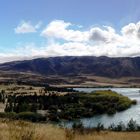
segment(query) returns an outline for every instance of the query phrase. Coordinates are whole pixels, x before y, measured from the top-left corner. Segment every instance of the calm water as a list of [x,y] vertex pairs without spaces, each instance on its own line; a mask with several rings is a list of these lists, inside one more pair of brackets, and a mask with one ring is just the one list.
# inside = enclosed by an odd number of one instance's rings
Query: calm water
[[[140,123],[140,88],[75,88],[75,90],[88,92],[90,94],[91,91],[100,90],[107,90],[112,89],[110,90],[115,91],[119,93],[129,97],[129,98],[137,100],[137,105],[134,105],[130,108],[126,110],[115,114],[111,116],[107,115],[108,114],[101,115],[97,115],[93,117],[89,118],[82,118],[81,120],[84,126],[87,127],[92,127],[97,126],[98,123],[100,123],[104,124],[105,127],[108,127],[111,123],[117,124],[121,121],[126,124],[132,117],[134,121],[135,119],[139,125]],[[64,121],[60,123],[65,126],[67,127],[71,127],[74,121]],[[77,121],[76,119],[75,121]]]

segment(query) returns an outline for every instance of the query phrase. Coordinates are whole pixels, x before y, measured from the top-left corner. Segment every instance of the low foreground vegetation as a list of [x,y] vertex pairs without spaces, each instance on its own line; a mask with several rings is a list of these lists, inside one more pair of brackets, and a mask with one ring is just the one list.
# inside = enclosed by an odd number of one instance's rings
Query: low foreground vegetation
[[14,121],[4,120],[0,120],[0,140],[139,140],[140,138],[140,132],[121,132],[103,131],[97,131],[93,130],[82,133],[79,131],[75,131],[74,129],[70,129],[62,128],[57,126],[46,124],[37,124],[28,122],[20,121]]

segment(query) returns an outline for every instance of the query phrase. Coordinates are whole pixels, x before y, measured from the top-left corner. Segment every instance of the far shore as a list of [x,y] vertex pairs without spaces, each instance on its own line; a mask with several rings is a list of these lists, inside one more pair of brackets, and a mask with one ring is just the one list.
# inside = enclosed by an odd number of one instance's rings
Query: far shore
[[55,87],[59,87],[63,88],[61,87],[68,88],[140,88],[140,86],[132,85],[134,86],[115,86],[111,85],[105,86],[101,86],[87,85],[51,85],[50,86]]

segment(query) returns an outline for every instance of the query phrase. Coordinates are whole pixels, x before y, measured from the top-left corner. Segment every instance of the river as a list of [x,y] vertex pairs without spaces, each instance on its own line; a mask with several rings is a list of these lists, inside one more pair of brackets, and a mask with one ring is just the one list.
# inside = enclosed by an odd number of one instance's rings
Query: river
[[[100,90],[107,90],[111,89],[112,91],[116,91],[116,92],[128,97],[131,99],[133,99],[137,100],[137,105],[134,105],[130,108],[124,111],[116,113],[117,114],[111,115],[112,116],[106,114],[98,115],[95,116],[90,118],[84,118],[80,119],[84,126],[87,127],[93,127],[97,126],[98,123],[104,124],[105,127],[107,127],[114,123],[115,124],[119,124],[117,123],[122,122],[126,125],[131,118],[137,122],[139,125],[140,123],[140,88],[74,88],[74,89],[79,91],[88,92],[90,94],[91,91]],[[71,127],[74,121],[62,121],[61,124],[62,125],[66,127]],[[79,120],[74,120],[77,121]]]

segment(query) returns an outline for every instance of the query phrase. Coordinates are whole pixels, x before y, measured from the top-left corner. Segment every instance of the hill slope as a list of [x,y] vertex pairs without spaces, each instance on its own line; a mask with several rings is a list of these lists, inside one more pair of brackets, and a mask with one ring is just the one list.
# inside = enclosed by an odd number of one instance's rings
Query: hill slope
[[5,71],[27,72],[38,73],[36,74],[47,75],[61,75],[65,76],[74,75],[88,75],[99,76],[115,78],[122,77],[140,77],[140,57],[130,58],[111,58],[103,56],[101,57],[86,56],[78,57],[74,57],[70,56],[68,57],[55,57],[45,58],[41,58],[30,60],[20,61],[10,62],[2,64],[0,64],[0,70]]

